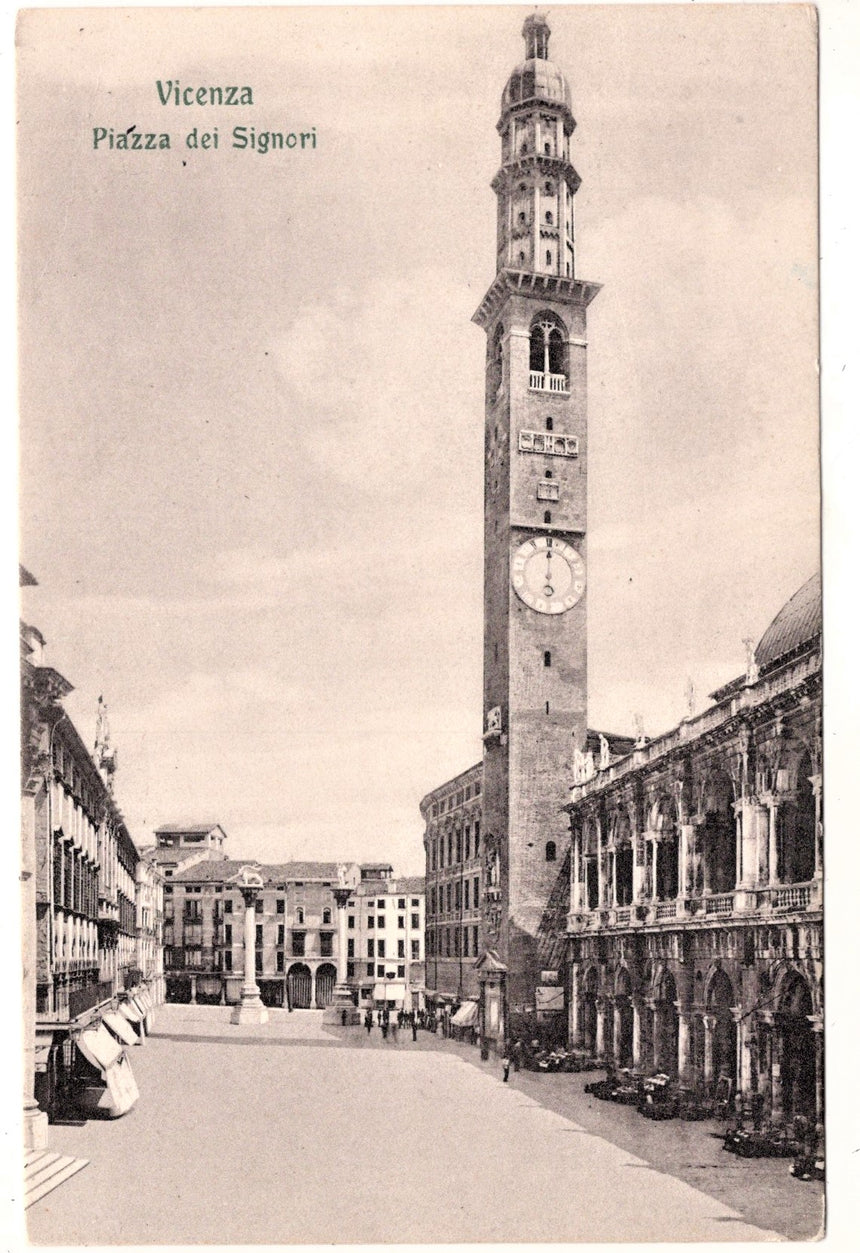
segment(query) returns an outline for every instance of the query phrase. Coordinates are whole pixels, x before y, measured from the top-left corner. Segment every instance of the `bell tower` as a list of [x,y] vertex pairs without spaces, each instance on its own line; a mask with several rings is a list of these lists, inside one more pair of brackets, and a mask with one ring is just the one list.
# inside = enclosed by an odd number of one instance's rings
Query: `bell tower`
[[[504,1034],[507,1013],[534,1006],[540,974],[536,940],[547,903],[562,867],[570,838],[563,806],[575,748],[586,748],[586,483],[587,477],[586,310],[600,287],[575,276],[574,198],[581,182],[569,158],[574,124],[569,86],[560,70],[548,59],[549,27],[543,14],[525,20],[526,59],[511,73],[500,103],[501,166],[492,184],[498,203],[497,274],[473,318],[487,333],[485,420],[484,717],[483,829],[486,861],[483,919],[486,969],[505,968],[501,979],[485,983],[487,1036]],[[500,1005],[489,1004],[498,982]]]

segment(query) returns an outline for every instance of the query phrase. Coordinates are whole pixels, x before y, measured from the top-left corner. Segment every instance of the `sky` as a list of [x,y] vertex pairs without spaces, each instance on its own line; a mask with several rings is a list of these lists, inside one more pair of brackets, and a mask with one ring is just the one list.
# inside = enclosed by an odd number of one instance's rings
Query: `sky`
[[[522,58],[522,7],[493,8],[28,12],[19,23],[20,554],[40,585],[23,591],[22,614],[47,636],[48,658],[76,687],[65,703],[86,742],[94,736],[97,696],[105,696],[120,761],[115,790],[132,834],[144,844],[160,822],[218,820],[234,857],[390,860],[403,874],[423,871],[421,796],[481,758],[484,333],[469,320],[494,276],[498,101],[509,73]],[[578,276],[604,285],[589,310],[589,725],[630,734],[638,712],[652,736],[679,721],[690,676],[698,701],[744,668],[744,637],[758,639],[781,605],[819,566],[815,30],[802,6],[553,8],[550,55],[569,77],[576,121]],[[252,85],[250,108],[162,106],[155,81]],[[316,132],[317,149],[263,154],[228,147],[231,127]],[[171,133],[170,152],[93,150],[93,127],[124,129]],[[218,151],[188,150],[184,135],[218,126]],[[559,763],[559,799],[567,797],[567,763]]]

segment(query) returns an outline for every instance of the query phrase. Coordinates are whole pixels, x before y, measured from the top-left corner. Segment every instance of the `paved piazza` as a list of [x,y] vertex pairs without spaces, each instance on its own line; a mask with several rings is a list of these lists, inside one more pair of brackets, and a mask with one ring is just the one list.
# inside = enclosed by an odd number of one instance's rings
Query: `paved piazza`
[[166,1005],[158,1011],[155,1034],[132,1055],[141,1096],[135,1111],[120,1120],[51,1127],[50,1147],[57,1152],[90,1158],[89,1166],[34,1206],[28,1213],[30,1239],[38,1244],[377,1243],[712,1240],[729,1241],[811,1237],[819,1224],[821,1189],[788,1178],[788,1161],[739,1162],[722,1152],[707,1124],[648,1124],[631,1109],[604,1107],[582,1093],[583,1076],[519,1074],[503,1086],[498,1063],[481,1063],[474,1049],[419,1032],[417,1044],[403,1031],[396,1044],[359,1029],[323,1028],[320,1012],[274,1013],[264,1027],[232,1027],[226,1009]]

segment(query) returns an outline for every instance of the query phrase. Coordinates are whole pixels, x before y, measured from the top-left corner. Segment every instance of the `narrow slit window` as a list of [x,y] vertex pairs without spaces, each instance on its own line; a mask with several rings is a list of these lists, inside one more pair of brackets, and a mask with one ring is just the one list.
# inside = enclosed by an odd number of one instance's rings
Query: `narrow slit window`
[[551,651],[547,650],[548,651],[544,651],[544,667],[550,667],[552,663],[551,658]]
[[552,520],[552,516],[550,511],[544,511],[544,524],[551,524]]

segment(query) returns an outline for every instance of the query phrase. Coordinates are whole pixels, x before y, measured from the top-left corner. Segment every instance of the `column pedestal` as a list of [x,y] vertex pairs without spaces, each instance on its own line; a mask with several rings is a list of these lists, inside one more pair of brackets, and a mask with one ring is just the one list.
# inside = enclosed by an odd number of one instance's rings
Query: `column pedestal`
[[48,1144],[48,1115],[39,1108],[38,1104],[32,1096],[24,1099],[23,1124],[23,1140],[25,1152],[46,1149]]

